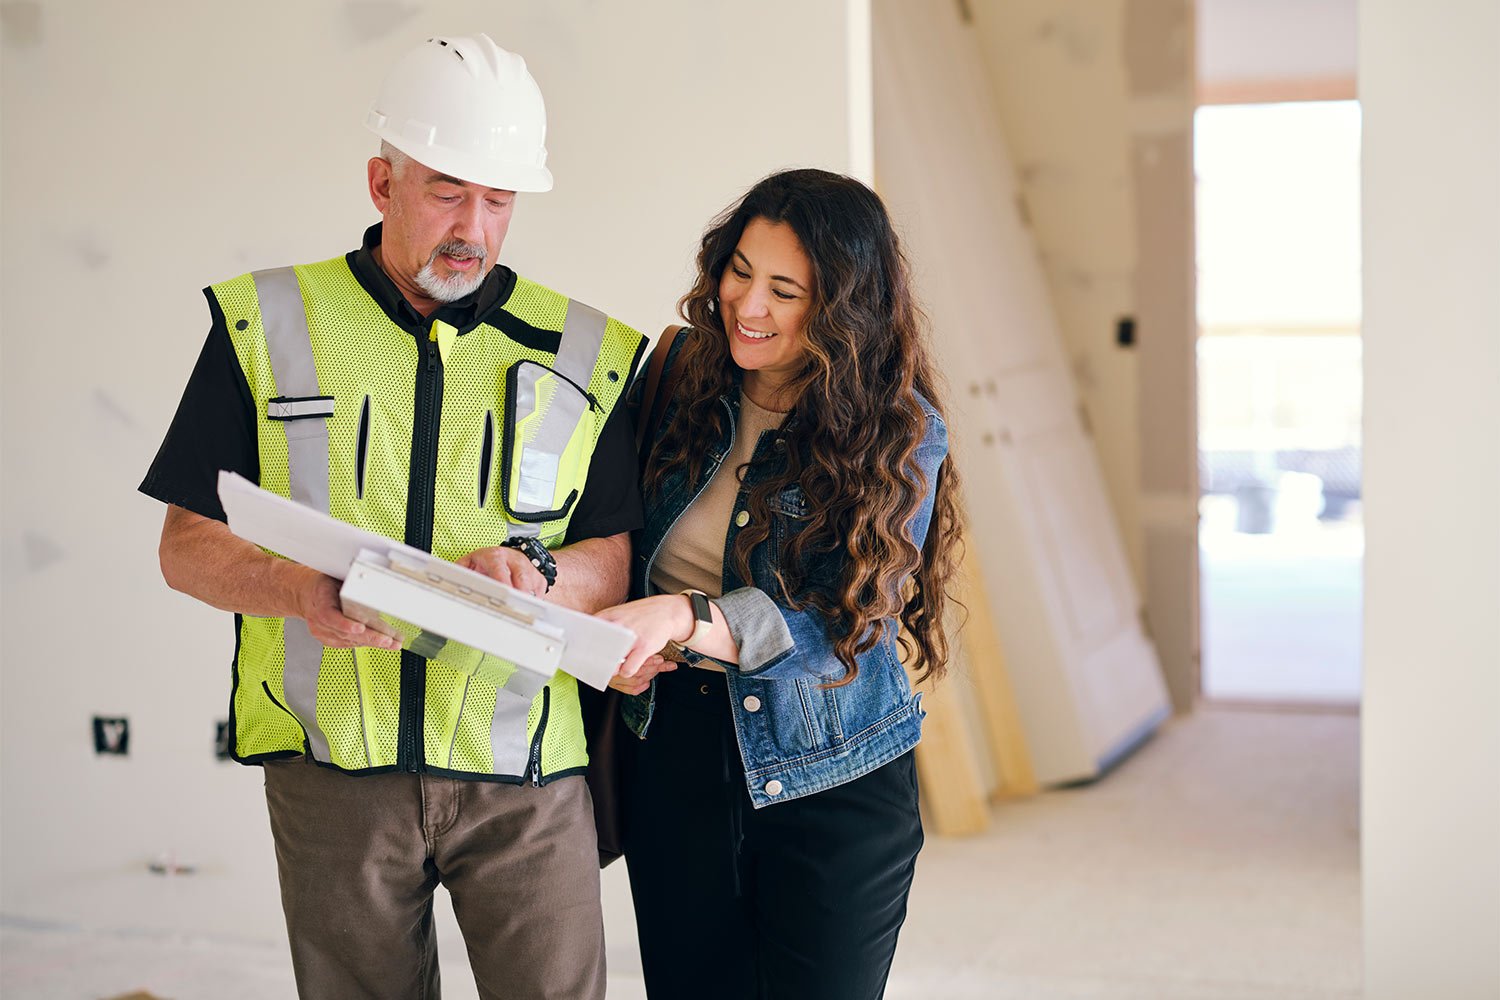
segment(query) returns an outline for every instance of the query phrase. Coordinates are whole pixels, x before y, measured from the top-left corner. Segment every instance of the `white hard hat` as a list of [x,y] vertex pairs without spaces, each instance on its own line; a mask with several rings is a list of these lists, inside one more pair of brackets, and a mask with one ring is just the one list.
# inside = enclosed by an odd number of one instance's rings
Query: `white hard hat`
[[366,117],[366,125],[380,138],[427,167],[487,187],[523,192],[550,191],[554,180],[545,165],[545,110],[541,92],[520,56],[499,47],[485,33],[472,37],[434,37],[403,55],[388,74]]

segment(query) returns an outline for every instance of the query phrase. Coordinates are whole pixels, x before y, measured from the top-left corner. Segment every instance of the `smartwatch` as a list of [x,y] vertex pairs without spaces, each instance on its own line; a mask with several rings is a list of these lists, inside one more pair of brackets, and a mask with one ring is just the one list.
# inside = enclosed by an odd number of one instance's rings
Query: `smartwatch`
[[689,646],[705,638],[713,628],[713,618],[709,599],[702,591],[690,589],[681,592],[682,596],[688,597],[692,606],[695,622],[694,629],[690,637],[679,644]]

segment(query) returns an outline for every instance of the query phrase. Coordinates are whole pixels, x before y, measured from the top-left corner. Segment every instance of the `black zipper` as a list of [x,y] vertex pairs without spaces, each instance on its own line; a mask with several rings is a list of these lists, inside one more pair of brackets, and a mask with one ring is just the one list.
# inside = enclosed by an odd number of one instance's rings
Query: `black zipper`
[[544,687],[542,693],[543,703],[536,731],[531,744],[529,757],[528,772],[533,786],[541,786],[541,758],[542,742],[549,715],[550,701],[550,687]]
[[[431,551],[435,498],[436,463],[443,378],[438,342],[429,334],[424,347],[420,348],[415,390],[413,439],[406,518],[406,543],[424,551]],[[425,751],[421,736],[424,728],[426,663],[423,658],[408,650],[401,653],[400,709],[398,727],[398,769],[411,772],[425,771]]]
[[267,681],[263,680],[262,685],[264,691],[267,697],[280,709],[288,715],[301,726],[300,719],[276,698],[272,692]]

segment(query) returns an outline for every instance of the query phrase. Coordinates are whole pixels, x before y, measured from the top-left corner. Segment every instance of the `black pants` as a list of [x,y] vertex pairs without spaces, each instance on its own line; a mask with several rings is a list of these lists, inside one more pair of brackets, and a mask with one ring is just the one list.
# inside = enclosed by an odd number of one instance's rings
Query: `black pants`
[[647,991],[651,999],[871,1000],[883,994],[923,836],[918,811],[915,769],[911,752],[843,786],[755,810],[748,797],[723,675],[684,667],[657,679],[657,707],[646,741],[624,737],[624,837]]

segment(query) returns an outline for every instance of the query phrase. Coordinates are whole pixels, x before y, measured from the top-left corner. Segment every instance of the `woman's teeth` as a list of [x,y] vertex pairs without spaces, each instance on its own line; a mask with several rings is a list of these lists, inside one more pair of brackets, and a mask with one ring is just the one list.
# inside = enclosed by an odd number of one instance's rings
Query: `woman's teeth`
[[737,327],[740,333],[748,338],[756,340],[763,340],[773,338],[776,334],[773,332],[766,332],[751,330],[746,328],[737,322]]

